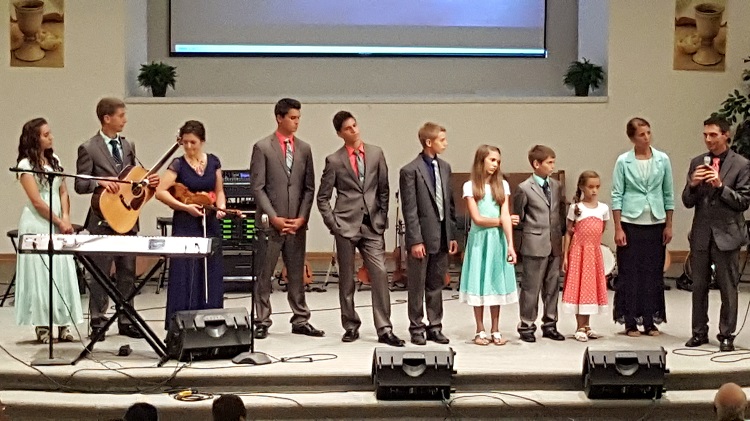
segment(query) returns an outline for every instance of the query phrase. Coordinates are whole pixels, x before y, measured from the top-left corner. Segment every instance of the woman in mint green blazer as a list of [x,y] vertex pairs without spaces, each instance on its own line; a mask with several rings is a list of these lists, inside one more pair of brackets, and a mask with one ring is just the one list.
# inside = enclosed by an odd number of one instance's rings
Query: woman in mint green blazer
[[643,325],[643,334],[654,336],[659,334],[656,324],[666,321],[663,276],[666,246],[672,239],[672,217],[674,206],[673,176],[669,156],[651,146],[651,125],[644,119],[636,117],[627,122],[626,133],[633,145],[632,149],[619,156],[614,167],[612,182],[612,210],[615,228],[615,237],[618,274],[614,303],[614,320],[625,325],[627,336],[636,337],[641,335],[637,325]]

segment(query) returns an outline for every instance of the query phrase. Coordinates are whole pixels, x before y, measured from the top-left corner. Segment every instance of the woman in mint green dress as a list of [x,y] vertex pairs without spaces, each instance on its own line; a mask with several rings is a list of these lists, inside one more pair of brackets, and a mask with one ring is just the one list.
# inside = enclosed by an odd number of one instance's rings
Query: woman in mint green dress
[[[476,152],[470,180],[463,185],[463,194],[472,222],[464,256],[459,293],[459,300],[474,307],[474,313],[476,324],[475,345],[487,345],[491,342],[497,345],[504,345],[507,341],[499,331],[500,305],[515,303],[518,299],[514,265],[516,261],[516,254],[513,245],[511,220],[508,202],[510,191],[508,183],[504,181],[500,169],[501,154],[497,147],[482,144]],[[489,306],[491,318],[491,337],[486,336],[483,318],[484,314],[484,306]]]
[[[16,266],[16,292],[15,307],[17,324],[35,326],[37,341],[47,344],[52,336],[48,326],[49,320],[49,260],[47,254],[18,254]],[[83,319],[75,265],[73,257],[69,255],[55,255],[53,263],[53,323],[58,325],[58,337],[60,341],[75,341],[69,325],[82,323]],[[62,171],[57,155],[53,154],[52,143],[53,139],[47,122],[42,118],[36,118],[26,123],[23,127],[18,149],[17,167],[30,170]],[[23,209],[18,226],[18,234],[45,234],[49,232],[49,199],[50,187],[46,178],[33,173],[21,173],[19,179],[28,199]],[[55,177],[52,187],[52,220],[55,233],[73,234],[73,229],[70,220],[69,212],[70,204],[65,183],[61,177]]]

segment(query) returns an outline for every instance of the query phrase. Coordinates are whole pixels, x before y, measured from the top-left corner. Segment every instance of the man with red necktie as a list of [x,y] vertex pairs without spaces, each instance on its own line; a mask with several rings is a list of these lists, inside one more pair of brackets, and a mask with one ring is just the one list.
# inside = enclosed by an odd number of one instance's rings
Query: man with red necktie
[[721,351],[734,351],[733,340],[737,322],[739,269],[739,251],[748,241],[743,212],[750,206],[750,161],[730,149],[729,123],[720,117],[712,117],[704,121],[704,140],[709,153],[700,155],[692,159],[688,173],[687,182],[682,194],[683,204],[688,208],[695,208],[690,237],[690,255],[693,272],[692,315],[692,335],[685,346],[695,347],[708,343],[708,293],[712,263],[716,269],[716,279],[721,295],[721,306],[718,337]]

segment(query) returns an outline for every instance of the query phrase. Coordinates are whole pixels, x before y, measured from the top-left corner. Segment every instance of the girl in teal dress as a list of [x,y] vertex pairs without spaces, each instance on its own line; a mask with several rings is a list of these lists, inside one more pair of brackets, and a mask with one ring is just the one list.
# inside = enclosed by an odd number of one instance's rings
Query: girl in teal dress
[[[49,262],[47,254],[18,254],[16,266],[16,291],[15,310],[17,325],[34,325],[38,342],[47,343],[51,340],[52,334],[49,330],[49,312],[52,311],[53,323],[58,325],[58,340],[72,342],[75,338],[69,329],[71,325],[82,323],[83,318],[75,264],[72,255],[53,255],[53,308],[49,309]],[[52,187],[45,177],[30,173],[21,173],[19,179],[28,199],[23,209],[18,226],[19,235],[26,234],[47,234],[49,230],[49,193],[52,188],[52,220],[55,233],[72,234],[73,230],[70,220],[70,204],[66,186],[62,177],[55,177]],[[20,137],[18,149],[17,167],[29,170],[62,171],[58,157],[53,153],[52,144],[53,139],[47,122],[40,117],[25,123]]]
[[[500,305],[510,304],[518,301],[515,273],[516,253],[513,246],[511,220],[508,201],[510,190],[508,183],[504,181],[500,170],[501,154],[497,147],[482,144],[476,152],[470,180],[463,185],[463,194],[472,223],[467,242],[463,263],[459,293],[460,301],[465,302],[474,307],[474,315],[476,323],[476,333],[473,342],[478,345],[487,345],[491,342],[498,346],[508,343],[499,331]],[[491,339],[486,336],[483,318],[485,305],[490,307],[491,323]]]

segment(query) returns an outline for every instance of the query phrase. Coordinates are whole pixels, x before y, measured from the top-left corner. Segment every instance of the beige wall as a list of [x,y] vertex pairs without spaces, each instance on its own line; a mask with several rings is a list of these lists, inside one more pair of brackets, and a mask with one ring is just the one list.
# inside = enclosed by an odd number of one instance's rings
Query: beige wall
[[[526,151],[533,143],[546,143],[558,152],[558,165],[574,179],[584,168],[598,171],[603,177],[603,197],[608,200],[612,165],[617,155],[630,147],[623,130],[626,119],[637,114],[651,121],[656,146],[671,155],[679,196],[689,158],[705,150],[700,137],[702,119],[715,110],[731,89],[737,88],[750,33],[750,4],[743,0],[728,0],[729,28],[727,72],[722,73],[678,72],[672,70],[674,1],[618,0],[609,3],[608,97],[582,102],[570,98],[504,102],[502,98],[461,98],[457,104],[448,98],[432,99],[426,104],[358,101],[349,103],[303,97],[302,124],[298,135],[313,144],[318,178],[326,155],[341,146],[331,127],[330,118],[338,109],[347,108],[358,117],[365,140],[382,146],[389,161],[392,190],[397,188],[398,169],[418,152],[417,127],[426,120],[438,121],[448,127],[449,147],[445,155],[456,171],[468,171],[477,144],[485,142],[499,145],[503,151],[503,171],[527,171]],[[62,69],[10,69],[7,50],[0,50],[0,91],[2,95],[0,122],[3,132],[6,168],[13,165],[21,124],[34,116],[43,115],[51,121],[57,149],[67,169],[73,169],[77,145],[94,133],[98,126],[93,110],[97,99],[104,95],[126,95],[126,62],[142,53],[141,48],[129,47],[130,38],[125,36],[126,8],[118,1],[77,0],[66,3],[66,67]],[[251,143],[274,130],[271,100],[230,102],[183,99],[183,103],[137,98],[129,101],[127,136],[136,142],[141,160],[148,166],[170,146],[180,125],[187,119],[198,118],[207,125],[207,150],[220,156],[226,169],[247,167]],[[0,190],[1,232],[14,228],[25,197],[10,173],[0,172],[5,188]],[[330,251],[332,240],[314,210],[308,244],[309,251]],[[679,204],[675,217],[675,240],[671,249],[687,250],[686,234],[692,214]],[[170,213],[162,204],[152,203],[143,211],[143,234],[156,234],[155,217]],[[73,195],[74,219],[83,221],[88,199]],[[0,7],[0,45],[8,45],[7,9]],[[0,241],[0,253],[10,252],[10,243]],[[393,244],[393,231],[386,236],[389,247]],[[611,245],[611,226],[604,238]]]

